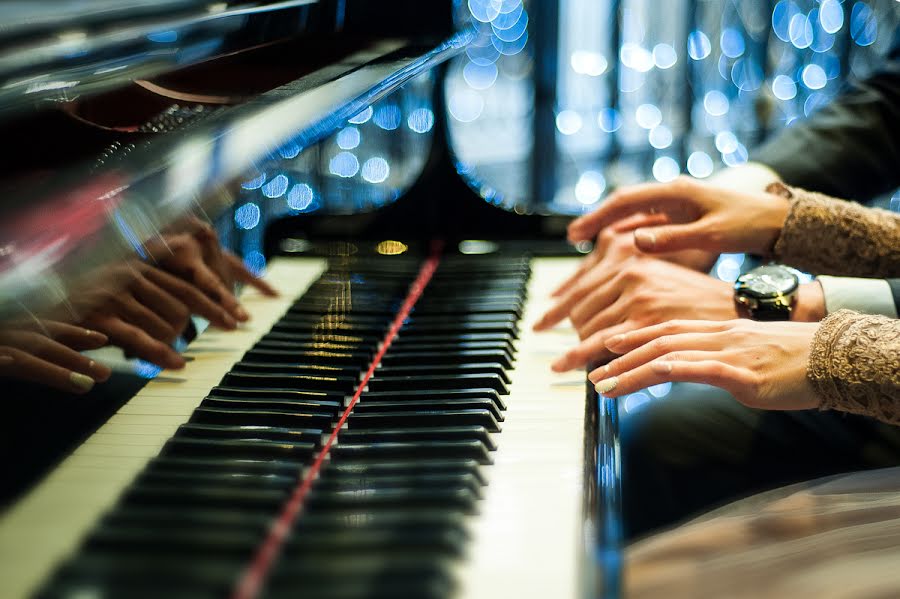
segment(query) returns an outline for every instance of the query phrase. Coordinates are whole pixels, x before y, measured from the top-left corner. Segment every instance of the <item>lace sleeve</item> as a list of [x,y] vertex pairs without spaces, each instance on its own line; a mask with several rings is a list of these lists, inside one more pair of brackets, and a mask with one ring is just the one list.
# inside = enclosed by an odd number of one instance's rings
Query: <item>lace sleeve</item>
[[768,191],[790,199],[792,205],[774,249],[774,256],[779,261],[816,274],[865,277],[900,277],[900,216],[885,210],[864,207],[855,203],[835,199],[819,194],[775,183],[769,186]]
[[814,389],[823,398],[819,409],[830,409],[871,416],[888,423],[900,425],[900,320],[880,316],[864,315],[848,310],[839,310],[823,320],[813,339],[807,371],[807,375]]

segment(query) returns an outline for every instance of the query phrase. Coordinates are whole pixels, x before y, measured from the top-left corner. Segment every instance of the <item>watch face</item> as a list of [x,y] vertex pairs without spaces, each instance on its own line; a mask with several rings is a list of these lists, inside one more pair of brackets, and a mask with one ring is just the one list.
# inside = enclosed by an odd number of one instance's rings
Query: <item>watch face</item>
[[742,276],[738,280],[736,288],[742,292],[758,298],[768,298],[791,293],[798,287],[798,278],[794,273],[784,267],[772,265],[760,267]]

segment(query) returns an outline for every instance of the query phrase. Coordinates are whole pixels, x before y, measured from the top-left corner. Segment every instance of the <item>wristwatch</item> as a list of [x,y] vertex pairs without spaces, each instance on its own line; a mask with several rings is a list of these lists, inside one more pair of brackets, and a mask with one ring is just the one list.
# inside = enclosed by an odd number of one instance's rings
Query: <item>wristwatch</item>
[[785,321],[790,320],[792,310],[795,304],[799,285],[798,271],[782,265],[766,265],[754,269],[738,278],[734,286],[734,300],[740,315],[759,321]]

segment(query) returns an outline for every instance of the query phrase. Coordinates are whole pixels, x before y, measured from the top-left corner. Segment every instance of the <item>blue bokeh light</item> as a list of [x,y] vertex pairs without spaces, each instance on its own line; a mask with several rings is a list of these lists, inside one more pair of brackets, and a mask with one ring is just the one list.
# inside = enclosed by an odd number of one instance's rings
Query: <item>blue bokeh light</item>
[[282,196],[287,190],[289,183],[287,176],[283,174],[279,174],[274,177],[271,180],[261,187],[261,191],[267,198],[277,198]]
[[237,208],[234,213],[234,221],[238,228],[248,230],[255,228],[259,224],[261,217],[261,212],[259,207],[256,203],[250,202]]

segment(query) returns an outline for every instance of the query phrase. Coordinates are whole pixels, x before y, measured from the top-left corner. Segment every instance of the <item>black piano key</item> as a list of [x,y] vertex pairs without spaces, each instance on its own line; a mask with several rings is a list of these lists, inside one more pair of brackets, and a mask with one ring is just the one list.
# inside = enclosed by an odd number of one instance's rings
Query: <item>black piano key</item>
[[367,475],[379,476],[384,474],[397,475],[410,475],[453,473],[464,473],[472,475],[483,485],[488,483],[482,472],[480,463],[476,460],[455,458],[448,459],[436,458],[426,458],[397,460],[381,459],[373,461],[365,458],[361,460],[343,459],[339,456],[330,462],[323,471],[329,476],[340,476],[355,477]]
[[[201,424],[241,425],[267,426],[293,428],[315,428],[319,430],[329,429],[336,416],[336,410],[328,410],[320,412],[297,412],[289,410],[261,409],[246,408],[247,402],[242,402],[240,407],[206,407],[202,404],[193,413],[189,420],[190,423]],[[232,399],[229,403],[236,403]]]
[[86,550],[99,552],[108,551],[118,556],[129,554],[151,557],[155,555],[170,557],[179,555],[189,559],[200,552],[206,557],[232,557],[238,559],[249,559],[261,540],[261,535],[243,531],[237,531],[209,528],[202,530],[175,530],[147,527],[101,526],[90,533],[84,544]]
[[365,370],[370,362],[372,357],[371,352],[341,351],[312,350],[298,351],[291,349],[275,349],[259,348],[252,349],[245,353],[242,362],[249,363],[303,364],[343,367],[352,367],[358,370]]
[[367,384],[368,390],[373,392],[415,390],[419,389],[437,392],[452,389],[463,389],[486,388],[495,390],[499,394],[505,395],[509,393],[507,386],[501,377],[496,374],[488,373],[484,374],[463,374],[443,376],[428,376],[430,375],[384,377],[378,374],[370,379]]
[[352,428],[340,431],[338,444],[365,444],[418,442],[465,441],[475,439],[481,442],[490,451],[496,450],[496,445],[486,427],[475,426],[435,427],[394,428]]
[[393,365],[380,367],[375,371],[378,378],[389,378],[426,375],[433,376],[460,376],[468,374],[494,374],[507,385],[511,382],[510,378],[502,364],[486,362],[473,362],[471,363],[450,363],[421,365],[413,364]]
[[446,351],[396,352],[388,352],[381,361],[381,367],[404,366],[410,365],[415,366],[450,364],[496,363],[505,369],[510,369],[512,365],[511,357],[504,349],[459,349],[453,350],[448,347]]
[[467,537],[462,530],[436,528],[396,530],[398,529],[368,529],[345,531],[334,531],[297,535],[286,543],[281,556],[282,560],[306,559],[313,557],[332,556],[350,560],[370,554],[389,552],[419,551],[448,558],[461,558]]
[[320,443],[310,441],[294,442],[277,442],[260,440],[208,439],[199,439],[183,437],[172,437],[164,446],[160,454],[164,456],[189,457],[218,457],[224,459],[265,459],[299,461],[305,462],[311,458]]
[[420,506],[438,509],[457,509],[469,514],[475,513],[475,504],[479,497],[467,487],[461,486],[438,488],[421,488],[414,486],[404,486],[393,488],[366,489],[362,491],[356,489],[345,491],[318,489],[314,486],[306,500],[306,505],[309,510],[359,509],[364,508],[374,510],[384,507],[403,507]]
[[215,386],[207,396],[205,400],[224,400],[231,399],[245,401],[273,402],[278,401],[309,403],[325,407],[332,406],[336,408],[343,405],[345,394],[335,392],[312,390],[301,390],[281,388],[272,388],[258,389],[243,387]]
[[222,509],[233,508],[248,510],[257,510],[276,515],[280,507],[289,496],[288,490],[278,489],[250,489],[219,485],[210,485],[196,486],[164,484],[134,484],[127,489],[123,496],[123,502],[131,506],[169,506],[173,509],[181,509],[185,507],[210,507]]
[[433,458],[446,459],[458,458],[463,459],[472,459],[481,464],[490,464],[492,460],[488,448],[479,440],[451,441],[378,443],[373,444],[363,443],[364,444],[339,443],[333,446],[330,453],[333,459],[370,459],[374,461],[378,460],[411,459],[429,459]]
[[201,486],[206,485],[241,488],[260,488],[289,489],[297,485],[297,477],[268,474],[231,473],[211,472],[174,472],[155,469],[142,472],[136,480],[136,485],[184,485]]
[[438,392],[426,390],[395,390],[382,392],[370,391],[363,393],[355,409],[367,409],[362,406],[369,406],[382,402],[392,402],[425,400],[470,399],[478,400],[489,399],[499,412],[507,409],[505,403],[496,390],[488,388],[465,388],[463,389],[446,389]]
[[164,456],[154,458],[145,466],[145,471],[158,471],[191,473],[200,471],[205,472],[236,473],[285,476],[297,476],[303,469],[306,462],[284,460],[227,458],[220,456],[210,458],[206,457],[191,457]]
[[190,422],[179,427],[173,438],[178,439],[214,440],[218,439],[254,442],[259,441],[294,444],[299,443],[307,443],[318,444],[325,429],[317,428],[290,428],[261,425],[228,425]]
[[402,427],[478,426],[482,427],[491,432],[500,432],[501,428],[497,420],[488,409],[467,409],[459,410],[438,408],[429,410],[417,410],[366,412],[359,412],[356,408],[347,421],[348,425],[351,429],[355,427],[370,429]]
[[316,488],[322,491],[343,491],[364,490],[380,488],[409,488],[414,487],[431,488],[464,487],[480,498],[482,485],[476,477],[469,473],[434,473],[409,475],[391,474],[385,474],[377,475],[369,473],[364,475],[351,477],[338,475],[334,476],[324,475],[316,484]]
[[240,361],[231,366],[230,373],[283,374],[293,376],[297,375],[312,376],[343,376],[351,378],[357,377],[360,369],[352,366],[327,365],[323,364],[309,364],[285,362],[254,362]]
[[264,374],[264,373],[230,372],[223,377],[222,384],[229,386],[243,387],[261,389],[269,388],[280,389],[292,389],[302,391],[336,391],[351,395],[359,379],[345,376]]

